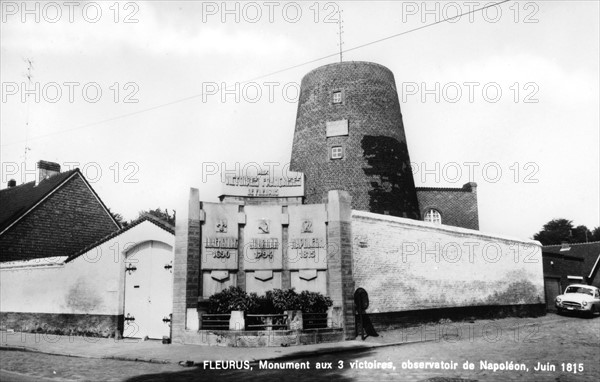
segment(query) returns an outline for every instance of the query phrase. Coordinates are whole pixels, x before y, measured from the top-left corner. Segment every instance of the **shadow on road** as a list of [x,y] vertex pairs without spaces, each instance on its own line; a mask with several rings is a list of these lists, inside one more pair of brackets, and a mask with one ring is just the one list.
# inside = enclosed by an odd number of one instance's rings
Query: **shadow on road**
[[[358,357],[367,357],[374,354],[373,350],[366,349],[349,352],[291,359],[269,361],[275,364],[290,362],[309,362],[311,369],[270,370],[260,369],[258,363],[251,363],[253,370],[219,370],[197,366],[186,368],[179,372],[141,375],[128,379],[127,382],[156,381],[196,381],[201,380],[210,381],[214,380],[225,381],[247,381],[259,379],[263,382],[287,380],[291,381],[313,381],[320,380],[343,381],[351,381],[356,380],[349,376],[351,368],[350,363]],[[248,349],[249,357],[261,349]],[[326,369],[317,369],[317,364],[331,367]]]

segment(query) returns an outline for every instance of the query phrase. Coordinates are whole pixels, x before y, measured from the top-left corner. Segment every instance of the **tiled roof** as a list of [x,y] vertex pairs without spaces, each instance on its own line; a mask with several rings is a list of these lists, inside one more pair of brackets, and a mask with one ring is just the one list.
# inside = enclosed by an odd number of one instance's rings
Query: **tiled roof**
[[166,231],[172,234],[175,234],[175,227],[169,223],[150,214],[145,214],[131,223],[127,226],[120,229],[108,235],[86,247],[74,254],[70,256],[66,259],[65,264],[71,261],[111,239],[123,233],[140,224],[145,221],[148,221],[156,225]]
[[564,245],[551,245],[542,247],[542,252],[546,254],[553,254],[576,257],[583,259],[584,263],[583,267],[586,274],[590,272],[596,263],[597,260],[600,256],[600,240],[595,242],[581,243],[569,243],[565,245],[567,249],[561,250]]
[[36,186],[34,181],[17,186],[0,190],[0,233],[4,230],[42,200],[64,182],[76,173],[79,173],[79,169],[75,169],[66,172],[57,174],[47,179],[43,180]]
[[543,246],[542,249],[543,252],[550,253],[563,254],[572,256],[585,257],[591,252],[594,256],[600,254],[600,241],[595,242],[581,243],[569,243],[564,245],[569,249],[561,250],[564,246],[561,244],[557,245],[553,245]]

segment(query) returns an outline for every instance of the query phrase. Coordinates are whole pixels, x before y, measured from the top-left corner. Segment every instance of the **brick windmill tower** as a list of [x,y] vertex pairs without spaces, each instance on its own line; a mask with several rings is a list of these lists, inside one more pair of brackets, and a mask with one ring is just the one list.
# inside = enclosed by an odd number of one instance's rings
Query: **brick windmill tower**
[[306,204],[321,203],[328,190],[346,190],[352,197],[352,209],[415,219],[420,219],[419,206],[413,178],[398,96],[393,73],[383,65],[367,62],[341,62],[320,67],[306,74],[302,80],[291,158],[291,170],[303,172],[306,177],[305,190]]

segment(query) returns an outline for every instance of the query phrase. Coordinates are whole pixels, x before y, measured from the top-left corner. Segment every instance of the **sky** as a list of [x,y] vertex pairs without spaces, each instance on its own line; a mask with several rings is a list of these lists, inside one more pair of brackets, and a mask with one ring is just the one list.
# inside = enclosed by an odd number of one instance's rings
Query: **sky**
[[395,75],[416,186],[459,187],[472,180],[478,184],[480,230],[524,239],[532,237],[549,220],[562,217],[592,228],[600,225],[599,1],[512,1],[480,10],[490,2],[462,1],[299,1],[295,2],[129,1],[32,2],[1,1],[0,68],[3,101],[0,105],[1,189],[12,177],[20,184],[34,179],[37,160],[58,162],[64,171],[78,166],[108,207],[128,220],[136,218],[140,210],[174,208],[188,196],[190,186],[199,189],[201,201],[218,201],[223,173],[259,166],[283,169],[290,160],[299,86],[303,76],[316,67],[340,61],[340,13],[342,17],[342,61],[371,61],[387,66]]

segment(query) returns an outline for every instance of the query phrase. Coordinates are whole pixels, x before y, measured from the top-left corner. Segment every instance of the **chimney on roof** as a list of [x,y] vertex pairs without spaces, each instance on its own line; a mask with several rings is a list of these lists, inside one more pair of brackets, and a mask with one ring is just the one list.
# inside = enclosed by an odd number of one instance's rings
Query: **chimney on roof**
[[60,173],[60,166],[58,163],[40,160],[37,164],[38,170],[38,175],[36,181],[36,186],[42,181]]
[[464,189],[471,192],[472,193],[477,193],[477,183],[473,182],[470,182],[463,185],[463,189]]
[[16,187],[16,180],[14,179],[10,179],[7,184],[8,189],[9,188]]

